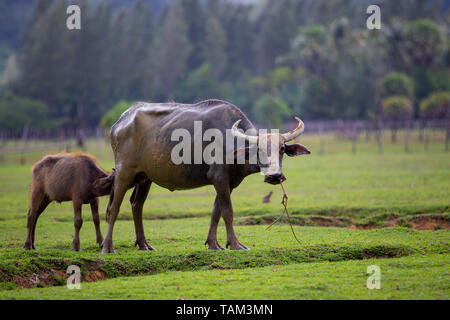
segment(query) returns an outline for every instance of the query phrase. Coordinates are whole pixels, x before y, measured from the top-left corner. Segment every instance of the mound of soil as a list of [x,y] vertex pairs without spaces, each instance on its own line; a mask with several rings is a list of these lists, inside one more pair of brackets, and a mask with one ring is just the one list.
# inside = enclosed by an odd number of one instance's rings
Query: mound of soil
[[340,226],[338,222],[331,219],[331,218],[316,217],[312,217],[308,219],[316,224],[316,225],[328,227],[336,227]]
[[446,229],[450,229],[450,222],[439,216],[417,216],[419,217],[414,217],[409,220],[409,221],[414,229],[419,230],[427,230]]

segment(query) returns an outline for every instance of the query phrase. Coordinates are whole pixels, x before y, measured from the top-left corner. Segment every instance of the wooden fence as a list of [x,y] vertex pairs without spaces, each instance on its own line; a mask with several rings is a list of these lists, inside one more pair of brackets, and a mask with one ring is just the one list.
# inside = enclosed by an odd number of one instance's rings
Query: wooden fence
[[[450,121],[424,120],[396,122],[354,120],[350,121],[338,120],[328,121],[305,121],[306,129],[305,134],[318,135],[320,140],[319,153],[326,153],[326,136],[334,135],[336,139],[343,139],[351,141],[353,154],[357,152],[357,145],[359,141],[376,141],[379,154],[383,153],[383,136],[390,133],[391,142],[397,142],[398,137],[397,133],[402,132],[405,153],[410,151],[410,132],[418,133],[418,139],[423,145],[424,149],[428,150],[430,142],[430,137],[436,130],[445,131],[445,141],[443,147],[445,151],[449,152],[450,128]],[[69,152],[74,149],[84,149],[84,142],[88,139],[95,139],[99,141],[105,138],[105,130],[99,127],[80,130],[69,129],[47,130],[26,127],[21,130],[0,130],[0,164],[2,163],[5,155],[19,155],[20,163],[25,163],[27,153],[34,152],[45,152],[49,150],[65,150]],[[296,127],[296,121],[286,123],[287,130]]]
[[79,130],[66,129],[50,130],[44,130],[26,127],[22,130],[6,130],[0,131],[0,163],[2,163],[5,155],[20,155],[20,164],[26,163],[26,153],[41,152],[45,152],[49,150],[65,150],[69,152],[74,149],[85,149],[84,142],[88,139],[104,139],[106,131],[102,128],[95,128]]

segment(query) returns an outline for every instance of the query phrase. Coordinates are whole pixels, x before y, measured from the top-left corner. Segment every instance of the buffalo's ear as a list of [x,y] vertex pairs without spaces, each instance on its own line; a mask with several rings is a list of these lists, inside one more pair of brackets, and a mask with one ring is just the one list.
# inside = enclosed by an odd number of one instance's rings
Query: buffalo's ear
[[300,144],[295,144],[289,145],[285,144],[285,154],[286,154],[291,157],[306,154],[310,154],[311,152],[304,146]]

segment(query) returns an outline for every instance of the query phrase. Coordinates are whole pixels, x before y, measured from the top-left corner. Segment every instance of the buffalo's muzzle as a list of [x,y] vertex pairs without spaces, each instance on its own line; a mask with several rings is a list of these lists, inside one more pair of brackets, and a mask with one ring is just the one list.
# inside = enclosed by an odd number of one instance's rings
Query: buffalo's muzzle
[[286,178],[281,172],[281,174],[277,174],[269,175],[265,176],[264,182],[269,183],[275,185],[279,184],[287,179]]

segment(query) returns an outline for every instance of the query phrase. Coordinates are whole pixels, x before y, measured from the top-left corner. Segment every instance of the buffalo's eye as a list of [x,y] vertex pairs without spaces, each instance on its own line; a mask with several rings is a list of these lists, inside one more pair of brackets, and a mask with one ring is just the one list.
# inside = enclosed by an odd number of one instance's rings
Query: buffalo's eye
[[285,151],[285,146],[281,146],[280,151],[282,153],[286,152]]

